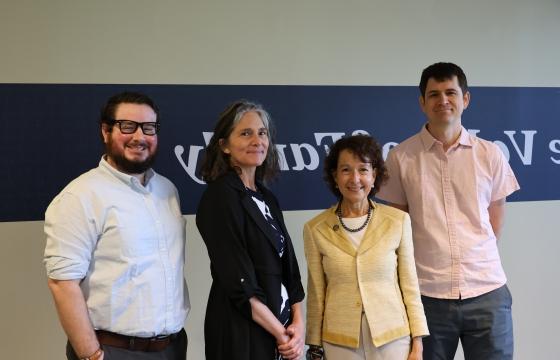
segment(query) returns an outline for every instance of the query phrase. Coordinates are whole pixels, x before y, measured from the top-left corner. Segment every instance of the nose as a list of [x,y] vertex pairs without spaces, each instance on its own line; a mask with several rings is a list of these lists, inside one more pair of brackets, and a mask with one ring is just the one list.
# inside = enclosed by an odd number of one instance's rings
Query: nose
[[439,97],[439,99],[440,103],[447,104],[448,102],[448,97],[445,93],[441,93]]
[[251,145],[255,146],[259,146],[262,142],[262,140],[258,134],[253,134],[251,138]]
[[354,182],[358,182],[360,178],[360,175],[358,170],[354,170],[352,173],[352,179]]

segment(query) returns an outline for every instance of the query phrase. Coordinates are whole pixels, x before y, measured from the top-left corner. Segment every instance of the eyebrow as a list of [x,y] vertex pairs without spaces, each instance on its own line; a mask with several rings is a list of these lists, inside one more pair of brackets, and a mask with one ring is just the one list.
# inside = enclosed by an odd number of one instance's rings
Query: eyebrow
[[448,91],[458,92],[458,90],[454,88],[444,88],[446,89],[438,90],[433,90],[427,91],[427,93],[428,95],[435,94],[443,92],[450,92]]
[[[243,128],[238,130],[241,132],[244,131],[252,131],[255,129],[251,128]],[[269,130],[265,127],[260,127],[262,128],[258,128],[257,131],[259,131],[263,130],[267,131]]]
[[[367,162],[361,162],[363,163],[358,163],[356,167],[361,167],[368,166],[373,167],[371,163]],[[345,163],[343,163],[339,165],[340,167],[345,166],[350,166],[352,165]]]

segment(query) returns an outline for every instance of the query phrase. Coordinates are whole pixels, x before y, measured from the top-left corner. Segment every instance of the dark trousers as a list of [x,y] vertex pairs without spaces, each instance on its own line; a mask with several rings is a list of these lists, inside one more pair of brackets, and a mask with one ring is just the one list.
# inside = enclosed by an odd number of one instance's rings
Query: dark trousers
[[474,298],[454,300],[440,299],[422,296],[422,300],[428,323],[430,336],[423,338],[423,360],[453,360],[460,339],[466,360],[506,360],[513,359],[513,331],[511,311],[512,298],[508,288],[504,286]]
[[[104,356],[104,360],[186,360],[188,339],[185,330],[183,329],[177,338],[172,341],[163,351],[155,352],[133,351],[110,346],[105,345],[103,346]],[[67,360],[79,360],[69,342],[67,342],[66,350]]]

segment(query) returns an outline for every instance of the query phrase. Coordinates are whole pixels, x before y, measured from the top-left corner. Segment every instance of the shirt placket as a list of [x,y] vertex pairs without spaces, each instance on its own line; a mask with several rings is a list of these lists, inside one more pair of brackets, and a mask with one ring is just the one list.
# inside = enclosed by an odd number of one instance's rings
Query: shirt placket
[[460,289],[459,285],[460,281],[460,252],[457,235],[457,229],[455,209],[456,200],[451,181],[449,165],[449,153],[442,152],[442,157],[441,164],[443,196],[445,212],[446,216],[451,260],[451,298],[460,298]]
[[169,256],[169,249],[164,230],[161,218],[162,216],[162,212],[158,210],[151,194],[147,192],[144,196],[145,203],[153,219],[156,228],[158,244],[158,250],[163,270],[165,289],[164,299],[165,309],[165,322],[163,325],[163,330],[167,331],[168,326],[172,325],[173,313],[173,272],[171,268],[171,262]]

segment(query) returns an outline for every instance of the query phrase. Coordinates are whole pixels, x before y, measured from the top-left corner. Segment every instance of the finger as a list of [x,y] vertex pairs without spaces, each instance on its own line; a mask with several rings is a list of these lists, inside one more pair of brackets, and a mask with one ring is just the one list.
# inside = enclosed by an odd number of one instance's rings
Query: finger
[[297,347],[293,347],[283,350],[281,350],[279,349],[280,354],[285,357],[288,357],[293,356],[297,353],[298,349]]
[[282,347],[279,346],[278,348],[279,352],[284,353],[288,353],[294,349],[295,347],[291,344],[284,344],[286,345],[282,345]]
[[286,358],[287,359],[296,359],[300,357],[303,352],[303,346],[298,346],[300,347],[295,347],[289,350],[284,352],[280,352],[282,356]]
[[302,355],[302,351],[297,351],[291,358],[290,360],[293,360],[291,359],[295,360],[300,359]]

